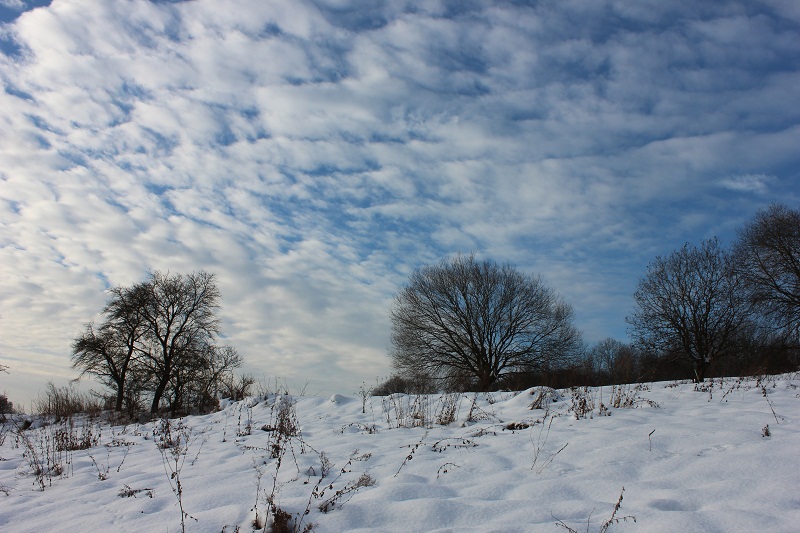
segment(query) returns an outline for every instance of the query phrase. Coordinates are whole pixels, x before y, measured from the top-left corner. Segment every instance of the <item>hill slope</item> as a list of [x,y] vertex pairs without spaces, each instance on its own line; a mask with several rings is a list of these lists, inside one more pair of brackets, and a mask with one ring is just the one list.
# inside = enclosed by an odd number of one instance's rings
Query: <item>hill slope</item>
[[309,398],[272,395],[225,405],[218,413],[172,421],[167,432],[163,422],[116,427],[62,423],[20,433],[5,425],[0,464],[0,531],[181,531],[181,512],[175,489],[179,480],[187,532],[251,531],[254,520],[268,516],[269,501],[289,515],[299,530],[312,523],[316,532],[386,531],[564,531],[557,524],[581,531],[598,531],[611,516],[624,486],[624,499],[614,518],[633,517],[610,526],[611,531],[680,531],[685,532],[796,531],[800,510],[800,374],[760,379],[718,380],[697,391],[692,383],[669,383],[570,391],[531,390],[515,393],[419,396]]

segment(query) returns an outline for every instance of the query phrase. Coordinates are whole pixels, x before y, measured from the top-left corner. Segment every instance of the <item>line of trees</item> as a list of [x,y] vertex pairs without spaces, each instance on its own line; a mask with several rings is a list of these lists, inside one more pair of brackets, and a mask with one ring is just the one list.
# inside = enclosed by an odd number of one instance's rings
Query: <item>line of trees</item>
[[640,281],[634,296],[636,310],[627,319],[636,342],[648,351],[659,353],[671,353],[688,361],[692,368],[695,381],[702,382],[711,363],[722,357],[735,354],[743,336],[751,331],[753,315],[744,280],[731,253],[722,248],[718,240],[714,238],[703,242],[699,247],[687,244],[667,257],[658,257],[648,266],[647,275]]
[[524,275],[511,266],[460,255],[416,270],[397,294],[390,312],[392,328],[392,360],[396,374],[377,388],[385,393],[449,389],[486,391],[502,387],[519,388],[544,383],[555,386],[620,383],[652,379],[692,378],[699,383],[710,375],[795,371],[800,365],[800,211],[775,204],[761,212],[741,230],[733,248],[725,249],[715,237],[696,246],[689,244],[650,263],[633,296],[636,309],[627,319],[633,344],[608,338],[587,349],[573,323],[573,309],[537,276]]
[[757,311],[771,330],[785,339],[788,344],[797,348],[800,343],[800,210],[793,210],[783,205],[776,204],[757,214],[754,220],[744,227],[733,249],[735,259],[751,300]]
[[213,274],[201,271],[185,275],[155,272],[149,274],[146,280],[131,286],[118,286],[110,290],[110,297],[101,314],[103,319],[97,324],[89,323],[72,344],[72,365],[83,375],[92,375],[114,392],[113,409],[132,414],[142,409],[146,401],[150,401],[150,413],[155,414],[165,407],[173,414],[194,409],[204,411],[214,407],[218,393],[223,389],[229,395],[237,380],[232,371],[242,365],[242,359],[233,347],[215,344],[220,332],[217,314],[220,296]]
[[[650,263],[634,294],[635,311],[627,318],[632,344],[608,338],[588,349],[575,326],[573,310],[540,276],[523,274],[510,265],[459,255],[416,270],[396,295],[391,310],[391,356],[396,373],[380,390],[411,389],[415,392],[448,389],[488,391],[499,388],[521,388],[543,383],[555,386],[617,383],[691,377],[700,382],[711,375],[790,371],[800,367],[800,211],[775,204],[761,212],[739,232],[738,240],[728,250],[714,237],[697,246],[689,244]],[[112,288],[99,325],[89,323],[73,343],[72,362],[82,375],[92,374],[114,392],[114,409],[134,413],[148,400],[153,414],[166,407],[171,413],[212,408],[219,393],[232,396],[247,383],[237,384],[233,371],[243,363],[235,348],[217,345],[219,294],[213,275],[202,271],[186,275],[151,272],[145,282]]]
[[716,238],[704,241],[699,247],[687,244],[667,257],[657,257],[649,266],[634,295],[636,309],[628,319],[633,337],[638,346],[667,360],[681,360],[691,367],[695,381],[702,382],[712,367],[716,365],[718,374],[727,370],[749,371],[783,371],[797,368],[800,343],[800,212],[781,205],[773,205],[761,212],[741,230],[731,249],[724,249]]

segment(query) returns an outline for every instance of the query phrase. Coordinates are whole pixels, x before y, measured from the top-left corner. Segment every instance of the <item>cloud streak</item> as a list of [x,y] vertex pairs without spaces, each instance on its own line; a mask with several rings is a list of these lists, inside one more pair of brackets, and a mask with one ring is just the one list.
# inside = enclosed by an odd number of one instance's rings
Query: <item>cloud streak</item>
[[217,273],[223,297],[223,330],[254,372],[302,381],[311,376],[325,392],[354,390],[360,382],[388,373],[388,309],[393,293],[415,267],[458,251],[470,251],[540,273],[573,304],[588,340],[623,335],[632,289],[651,257],[714,234],[727,238],[760,207],[772,201],[797,202],[800,125],[800,18],[792,3],[776,1],[699,6],[692,2],[543,2],[530,6],[509,3],[351,2],[211,1],[177,2],[57,0],[48,6],[26,10],[2,26],[0,117],[0,356],[23,376],[68,376],[69,341],[103,305],[105,286],[138,282],[149,268],[185,272],[201,268]]

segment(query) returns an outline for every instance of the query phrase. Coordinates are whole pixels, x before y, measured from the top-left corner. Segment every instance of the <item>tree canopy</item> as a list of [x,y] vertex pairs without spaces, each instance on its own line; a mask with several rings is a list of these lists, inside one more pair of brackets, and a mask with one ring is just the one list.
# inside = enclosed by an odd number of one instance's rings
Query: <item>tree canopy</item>
[[627,320],[631,326],[633,337],[645,347],[687,359],[693,366],[696,381],[703,382],[708,365],[720,357],[733,354],[733,350],[750,317],[750,308],[743,290],[743,284],[729,253],[721,247],[718,240],[714,238],[703,242],[699,248],[688,244],[666,257],[657,257],[648,267],[646,275],[640,280],[634,296],[636,310]]
[[771,325],[796,347],[800,347],[800,210],[794,210],[779,204],[775,204],[759,212],[754,219],[740,231],[734,250],[739,270],[745,282],[752,301]]
[[391,313],[394,367],[409,375],[418,374],[444,378],[456,375],[467,376],[478,390],[491,390],[506,375],[545,369],[557,365],[569,357],[580,344],[580,334],[573,325],[573,311],[540,277],[523,274],[508,264],[500,265],[491,260],[479,261],[473,256],[458,255],[432,266],[422,267],[413,273],[408,284],[397,293]]
[[100,326],[90,323],[73,343],[72,365],[83,374],[92,374],[115,391],[115,409],[121,410],[124,402],[137,403],[144,396],[150,397],[150,413],[156,413],[166,395],[173,413],[180,407],[208,403],[223,379],[230,378],[230,372],[241,365],[241,358],[232,347],[220,347],[215,344],[220,329],[217,317],[220,296],[213,274],[201,271],[185,275],[156,272],[150,273],[146,280],[128,287],[115,287],[110,290],[110,297],[102,313],[103,318]]

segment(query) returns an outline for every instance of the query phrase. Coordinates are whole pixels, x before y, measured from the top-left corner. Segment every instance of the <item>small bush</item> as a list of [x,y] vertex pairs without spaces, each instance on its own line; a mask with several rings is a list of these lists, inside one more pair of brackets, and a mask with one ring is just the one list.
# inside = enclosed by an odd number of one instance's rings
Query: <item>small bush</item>
[[459,406],[460,406],[461,394],[457,393],[448,393],[441,396],[439,400],[439,407],[435,419],[436,424],[443,425],[447,425],[453,423],[457,418]]
[[[614,507],[610,518],[601,523],[598,529],[599,533],[606,533],[612,525],[629,521],[636,522],[636,517],[631,515],[618,517],[617,514],[621,507],[621,504],[623,499],[624,487],[623,487],[617,502]],[[578,531],[569,526],[561,520],[557,520],[556,525],[565,529],[571,533],[579,533]],[[591,513],[589,519],[587,519],[586,532],[589,533],[589,520],[591,517]]]
[[324,513],[328,513],[337,507],[340,507],[354,495],[361,488],[374,486],[377,482],[367,473],[362,473],[358,479],[349,482],[343,487],[335,491],[335,493],[318,505],[319,510]]
[[33,409],[36,413],[47,416],[52,416],[58,419],[69,417],[83,413],[98,415],[103,409],[103,400],[90,394],[78,391],[72,386],[57,387],[51,380],[46,386],[45,391],[34,401]]
[[382,398],[382,413],[385,418],[389,428],[431,427],[434,420],[433,411],[432,413],[433,406],[430,395],[415,395],[411,396],[397,393]]
[[404,376],[396,374],[391,376],[381,383],[372,388],[371,393],[374,396],[388,396],[396,393],[412,395],[429,394],[437,393],[437,387],[435,381],[428,376]]
[[6,395],[2,394],[0,397],[0,416],[7,414],[13,414],[13,402],[9,401]]
[[557,402],[561,398],[559,393],[555,389],[548,387],[540,386],[534,391],[530,391],[534,398],[533,402],[530,404],[529,409],[533,410],[544,409],[548,411],[550,404]]
[[385,380],[385,381],[375,386],[372,390],[372,396],[388,396],[395,393],[409,394],[412,388],[412,383],[408,380],[398,375],[393,375]]
[[28,431],[30,424],[18,425],[16,429],[16,445],[23,448],[23,456],[28,462],[31,472],[35,477],[39,490],[45,490],[46,486],[51,486],[53,478],[66,477],[71,472],[73,461],[73,452],[77,450],[85,450],[98,445],[101,436],[98,428],[88,420],[84,420],[76,424],[75,418],[62,418],[59,423]]
[[589,387],[574,387],[569,390],[572,396],[572,403],[569,410],[573,413],[576,420],[587,418],[591,418],[594,407],[594,400],[593,393]]
[[138,494],[142,493],[152,499],[154,496],[154,489],[148,488],[131,488],[129,485],[125,484],[124,487],[119,490],[118,496],[122,498],[129,498],[131,497],[136,498]]
[[253,375],[249,374],[236,375],[232,374],[224,377],[220,380],[220,386],[219,395],[223,398],[228,398],[233,401],[240,401],[249,396],[253,395],[257,381]]
[[190,448],[199,436],[193,436],[193,430],[182,422],[163,418],[153,426],[153,439],[162,457],[162,461],[172,490],[177,500],[181,515],[181,531],[186,532],[185,523],[186,519],[198,520],[185,511],[183,500],[184,489],[182,484],[181,473]]

